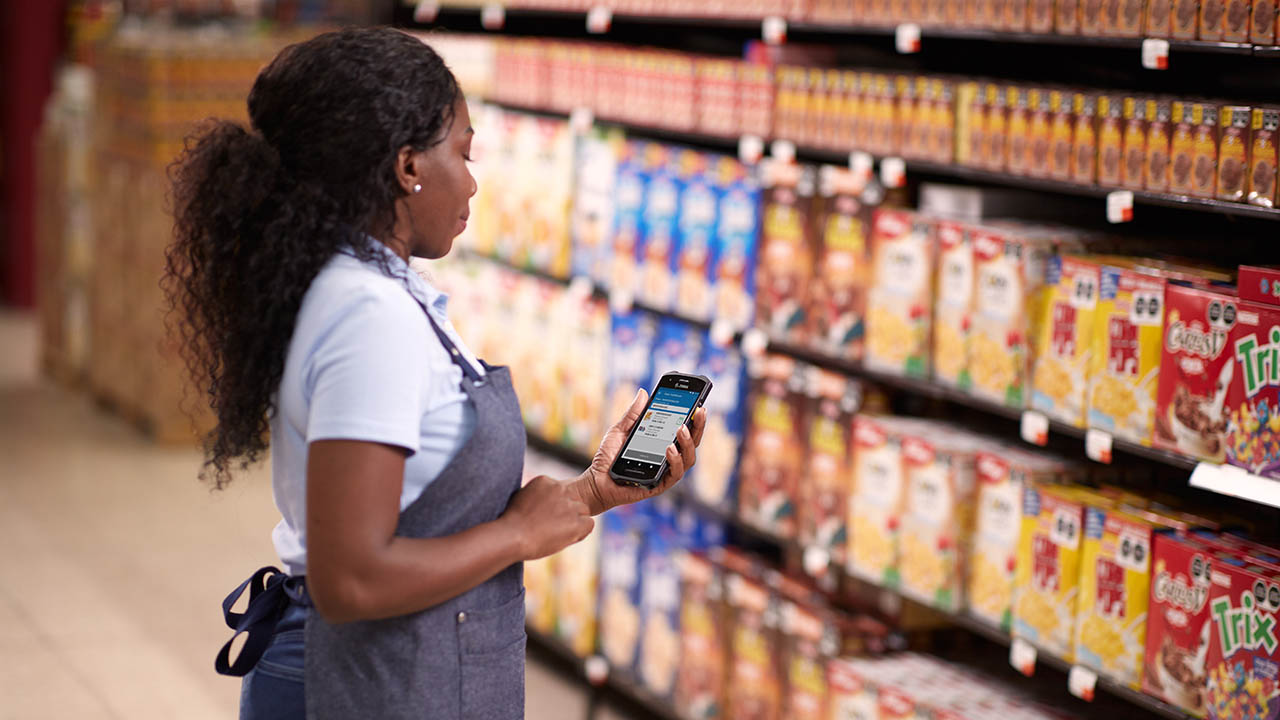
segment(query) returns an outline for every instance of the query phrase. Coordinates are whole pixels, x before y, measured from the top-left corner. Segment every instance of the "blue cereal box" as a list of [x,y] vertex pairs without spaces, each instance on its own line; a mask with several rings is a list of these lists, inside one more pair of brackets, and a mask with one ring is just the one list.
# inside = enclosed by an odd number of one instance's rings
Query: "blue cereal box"
[[637,254],[639,249],[649,176],[643,162],[645,144],[629,140],[621,146],[614,188],[615,192],[612,227],[607,255],[606,283],[610,288],[634,293],[637,288]]
[[702,355],[705,338],[705,332],[683,321],[672,318],[662,318],[658,327],[658,333],[653,352],[651,384],[655,384],[663,374],[670,372],[692,373],[697,366]]
[[650,517],[640,564],[640,618],[641,628],[636,673],[643,684],[660,697],[668,698],[672,696],[679,667],[680,643],[680,559],[685,550],[677,525],[674,510],[668,502],[649,502]]
[[714,318],[728,323],[735,330],[744,330],[752,325],[754,318],[754,297],[756,262],[756,247],[760,229],[760,213],[761,191],[758,181],[750,171],[735,159],[723,157],[718,161],[715,173],[718,201],[717,221],[711,269],[714,301]]
[[639,269],[639,282],[635,292],[640,301],[657,310],[669,310],[674,292],[673,264],[683,183],[676,151],[672,148],[656,143],[648,143],[644,149],[643,164],[649,176],[642,218],[640,239],[636,249],[636,256]]
[[575,193],[571,224],[572,253],[571,274],[578,277],[586,277],[599,284],[605,284],[608,279],[608,266],[612,253],[610,234],[614,226],[615,193],[620,155],[623,141],[620,131],[601,129],[579,137],[575,149]]
[[599,634],[601,651],[613,667],[633,668],[637,659],[641,625],[640,603],[641,599],[640,563],[644,554],[651,518],[645,503],[615,507],[601,517],[600,546],[600,559]]
[[634,310],[624,314],[614,313],[611,317],[611,345],[609,350],[608,387],[608,396],[603,419],[604,429],[621,419],[634,400],[638,389],[642,387],[648,389],[652,372],[653,351],[657,335],[657,319],[652,315],[642,311]]
[[688,149],[680,153],[679,164],[684,183],[681,195],[676,250],[673,256],[673,271],[675,284],[672,308],[680,315],[702,321],[708,321],[714,309],[711,268],[713,243],[716,231],[718,195],[711,167],[715,157]]
[[733,346],[720,347],[707,342],[696,373],[707,377],[713,382],[713,388],[705,403],[707,418],[702,442],[698,450],[698,462],[685,479],[697,500],[704,504],[726,512],[732,511],[737,500],[737,481],[738,459],[743,437],[745,421],[746,383],[745,363],[739,351]]

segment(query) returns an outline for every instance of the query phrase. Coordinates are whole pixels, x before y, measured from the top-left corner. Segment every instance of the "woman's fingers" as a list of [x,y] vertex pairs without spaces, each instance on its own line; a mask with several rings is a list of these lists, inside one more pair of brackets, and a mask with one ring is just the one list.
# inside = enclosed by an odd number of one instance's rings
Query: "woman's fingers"
[[669,482],[666,485],[674,484],[682,477],[686,469],[684,458],[678,448],[673,444],[666,449],[666,457],[668,466],[667,473]]
[[693,424],[693,429],[692,436],[694,441],[694,445],[697,446],[701,443],[705,429],[708,415],[706,408],[701,408],[694,413]]
[[692,467],[696,461],[696,445],[691,431],[686,426],[681,426],[677,434],[677,445],[682,457],[684,468],[686,471]]

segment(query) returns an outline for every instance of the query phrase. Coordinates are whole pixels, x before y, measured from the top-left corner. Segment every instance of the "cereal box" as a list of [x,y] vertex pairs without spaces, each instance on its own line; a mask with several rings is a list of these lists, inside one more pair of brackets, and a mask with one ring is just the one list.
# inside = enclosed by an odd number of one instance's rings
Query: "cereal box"
[[1145,186],[1145,171],[1147,156],[1147,146],[1148,119],[1146,114],[1147,106],[1144,98],[1124,97],[1122,107],[1123,122],[1121,186],[1135,190],[1142,190]]
[[1146,623],[1150,590],[1151,545],[1157,528],[1153,523],[1139,516],[1112,508],[1089,506],[1085,515],[1085,531],[1081,561],[1080,598],[1077,613],[1076,653],[1077,661],[1107,677],[1137,689],[1141,684],[1146,635]]
[[637,250],[639,246],[649,175],[643,163],[643,143],[629,141],[621,148],[616,175],[613,222],[609,242],[607,269],[607,284],[614,289],[635,293],[637,278]]
[[963,591],[969,557],[969,543],[973,530],[977,451],[990,446],[978,438],[967,434],[957,428],[938,425],[926,432],[906,434],[902,443],[906,490],[901,526],[899,571],[903,593],[916,600],[947,612],[957,612],[963,607],[964,595]]
[[938,251],[936,287],[937,291],[934,312],[934,330],[933,363],[935,379],[944,384],[964,388],[968,386],[970,378],[967,365],[968,355],[968,339],[974,295],[974,254],[970,239],[970,229],[961,223],[942,221],[937,224]]
[[781,657],[777,627],[778,599],[759,579],[732,571],[726,578],[726,593],[732,618],[730,626],[730,678],[726,718],[746,717],[764,720],[782,720],[784,676],[780,661]]
[[604,423],[606,429],[623,416],[634,400],[639,388],[649,389],[652,367],[652,354],[657,334],[657,321],[655,317],[642,311],[635,310],[622,314],[614,313],[611,318],[611,337],[609,356],[608,391],[609,399],[605,406]]
[[766,173],[773,185],[767,190],[764,202],[759,266],[756,277],[756,322],[774,339],[796,342],[804,342],[807,328],[805,318],[807,290],[812,278],[814,263],[813,237],[810,214],[815,180],[813,168],[779,163],[768,163]]
[[1227,42],[1248,42],[1250,38],[1250,17],[1254,9],[1251,0],[1227,0],[1224,18],[1223,39]]
[[[1103,34],[1104,0],[1078,0],[1079,8],[1079,30],[1081,35],[1092,37],[1098,37]],[[1113,2],[1116,0],[1108,0]]]
[[1234,351],[1229,346],[1229,340],[1237,319],[1237,303],[1231,295],[1169,283],[1166,289],[1163,351],[1157,391],[1154,446],[1212,462],[1222,462],[1225,458],[1225,439],[1229,409],[1226,392],[1234,374]]
[[1074,113],[1072,105],[1072,93],[1052,89],[1049,93],[1050,105],[1050,130],[1049,177],[1062,181],[1071,180],[1072,151],[1074,140]]
[[1073,94],[1074,123],[1073,154],[1071,178],[1075,183],[1090,184],[1094,183],[1097,177],[1098,136],[1097,113],[1098,96],[1091,93],[1078,92]]
[[1079,0],[1056,0],[1055,29],[1058,34],[1067,35],[1074,35],[1079,33],[1079,19],[1078,10]]
[[1022,491],[1027,482],[1050,482],[1060,469],[1059,465],[1041,455],[1026,452],[1013,448],[1003,448],[999,450],[982,450],[977,454],[975,464],[978,479],[975,520],[967,589],[967,607],[972,614],[1007,631],[1011,624],[1012,606],[1021,522]]
[[1155,192],[1167,192],[1170,181],[1172,125],[1171,121],[1172,101],[1151,99],[1146,102],[1148,125],[1145,168],[1146,189]]
[[677,248],[673,256],[674,295],[671,307],[681,316],[703,321],[709,320],[714,309],[711,281],[712,253],[716,230],[717,198],[711,167],[714,157],[692,151],[682,151],[678,157],[687,177],[680,197]]
[[1211,630],[1208,600],[1213,576],[1222,554],[1192,539],[1175,534],[1159,533],[1153,537],[1150,601],[1142,691],[1175,705],[1197,717],[1204,717],[1205,666]]
[[1035,33],[1053,33],[1054,0],[1031,0],[1028,23],[1028,31]]
[[[1205,198],[1214,197],[1218,172],[1219,128],[1219,109],[1216,104],[1202,103],[1195,106],[1199,111],[1193,110],[1193,121],[1199,114],[1199,120],[1193,133],[1194,143],[1194,162],[1192,176],[1192,195]],[[1213,3],[1221,0],[1208,0]]]
[[1056,419],[1078,426],[1084,426],[1086,419],[1087,377],[1092,364],[1092,347],[1097,315],[1101,268],[1099,264],[1083,256],[1055,256],[1049,260],[1046,280],[1051,289],[1044,308],[1033,381],[1032,407]]
[[1028,89],[1011,85],[1006,92],[1006,100],[1008,108],[1006,138],[1006,172],[1017,175],[1026,175],[1030,166],[1030,98]]
[[728,512],[732,510],[738,496],[737,465],[744,432],[746,415],[746,383],[745,366],[741,354],[732,346],[721,347],[707,341],[696,373],[712,379],[714,390],[706,399],[707,418],[701,445],[698,450],[698,461],[683,480],[702,504]]
[[1089,384],[1089,426],[1107,431],[1117,437],[1146,445],[1151,445],[1157,395],[1157,378],[1160,368],[1164,307],[1165,281],[1157,276],[1122,267],[1108,265],[1102,268],[1098,312],[1095,322]]
[[1006,164],[1006,146],[1008,138],[1008,109],[1007,96],[1004,86],[993,83],[985,84],[986,105],[987,109],[982,137],[984,146],[982,156],[985,160],[985,168],[995,171],[1004,171]]
[[1272,720],[1280,716],[1280,642],[1277,638],[1277,614],[1280,610],[1280,572],[1255,564],[1218,563],[1214,570],[1208,601],[1211,626],[1206,664],[1205,704],[1207,717],[1213,720],[1232,720],[1243,717]]
[[1144,27],[1146,36],[1156,38],[1169,38],[1171,34],[1172,8],[1173,0],[1149,0]]
[[1217,185],[1217,197],[1224,200],[1235,201],[1242,201],[1246,198],[1249,167],[1250,135],[1250,108],[1246,106],[1235,106],[1225,105],[1220,108],[1220,137]]
[[860,415],[854,419],[854,478],[853,493],[849,508],[849,527],[848,569],[855,577],[894,589],[899,585],[898,555],[899,535],[906,489],[905,472],[902,455],[902,435],[909,430],[926,426],[921,421]]
[[1177,100],[1171,104],[1171,120],[1172,126],[1171,147],[1170,190],[1175,193],[1190,194],[1193,186],[1193,171],[1195,163],[1195,130],[1199,122],[1198,118],[1203,111],[1199,104]]
[[1252,16],[1250,26],[1250,39],[1253,43],[1261,45],[1275,45],[1277,28],[1277,3],[1273,0],[1253,0]]
[[1198,33],[1200,0],[1174,0],[1174,12],[1172,18],[1171,36],[1176,39],[1196,39]]
[[802,485],[799,537],[806,546],[819,548],[829,553],[834,562],[842,564],[848,540],[846,528],[847,512],[852,481],[852,454],[850,426],[862,403],[862,383],[843,375],[827,371],[818,371],[811,375],[810,408],[807,414],[807,466]]
[[571,228],[573,250],[571,267],[573,275],[587,277],[598,283],[605,283],[608,279],[607,265],[609,261],[609,231],[613,227],[617,165],[622,139],[620,131],[611,132],[599,130],[580,137],[577,142],[574,193]]
[[1029,94],[1030,115],[1029,128],[1029,151],[1028,174],[1033,177],[1042,178],[1049,176],[1051,159],[1050,154],[1052,138],[1052,92],[1034,87]]
[[640,603],[641,631],[636,668],[636,675],[644,685],[659,697],[669,698],[673,695],[680,655],[679,617],[680,613],[680,559],[684,551],[678,535],[673,514],[656,505],[651,515],[640,562],[641,582]]
[[556,609],[554,599],[555,556],[549,556],[534,561],[525,563],[524,570],[525,596],[525,612],[527,625],[539,632],[550,636],[556,628]]
[[927,220],[909,211],[880,209],[874,215],[872,242],[872,276],[868,298],[866,363],[871,369],[925,378],[929,371],[929,347],[932,299],[933,259],[932,228]]
[[809,334],[815,346],[829,355],[856,361],[862,358],[867,277],[869,264],[868,235],[870,209],[863,205],[859,196],[864,182],[847,170],[826,166],[822,168],[820,183],[824,209],[819,219],[817,265],[814,279],[809,288],[806,317],[811,326]]
[[739,512],[744,520],[762,529],[790,538],[796,537],[798,489],[805,458],[804,417],[807,369],[788,357],[776,355],[765,358],[762,376],[753,377],[749,408],[750,417],[741,468]]
[[600,545],[601,529],[598,524],[596,529],[582,541],[566,548],[557,556],[555,570],[556,583],[554,591],[556,612],[556,634],[577,656],[586,658],[596,650],[596,612],[598,593],[598,569],[600,565]]
[[828,692],[826,670],[828,659],[837,651],[828,635],[830,611],[814,602],[788,601],[781,605],[780,627],[784,648],[785,696],[783,717],[798,720],[826,720]]
[[658,333],[653,347],[652,380],[655,384],[662,374],[672,372],[690,372],[690,368],[695,368],[702,356],[705,333],[697,327],[678,319],[663,316],[659,322]]
[[1123,117],[1123,104],[1121,96],[1107,95],[1099,95],[1097,101],[1098,135],[1098,144],[1097,181],[1101,186],[1118,187],[1122,185],[1123,145],[1124,128]]
[[1239,299],[1257,303],[1272,305],[1280,305],[1280,269],[1262,266],[1241,265],[1238,269],[1238,295]]
[[1227,462],[1262,476],[1280,479],[1280,363],[1276,360],[1280,349],[1280,307],[1250,302],[1239,302],[1236,325],[1232,330],[1226,351],[1231,359],[1224,367],[1222,378],[1227,384],[1225,403],[1227,422],[1225,444]]
[[1014,407],[1024,407],[1027,397],[1027,386],[1033,361],[1031,346],[1033,319],[1043,304],[1046,291],[1044,280],[1051,249],[1049,243],[1033,236],[1002,228],[977,228],[972,234],[975,263],[974,309],[968,343],[967,371],[972,391],[975,395]]
[[1201,0],[1198,36],[1200,40],[1211,41],[1223,41],[1225,6],[1227,0]]
[[642,626],[640,609],[641,587],[640,563],[643,556],[649,521],[647,510],[644,506],[633,505],[616,507],[601,517],[599,629],[601,652],[614,667],[631,668],[635,665]]
[[718,212],[712,271],[715,318],[726,321],[736,330],[744,330],[753,322],[756,261],[755,245],[759,230],[760,189],[755,179],[749,175],[745,167],[732,158],[720,158],[717,167]]
[[642,215],[641,234],[636,250],[636,259],[639,273],[636,297],[653,308],[665,310],[670,308],[674,290],[673,261],[677,236],[681,194],[686,178],[675,156],[675,149],[656,143],[647,143],[644,148],[643,162],[649,176]]
[[1252,112],[1252,145],[1250,155],[1250,169],[1248,203],[1272,209],[1276,204],[1277,164],[1277,133],[1280,129],[1280,108],[1254,108]]
[[728,630],[722,604],[723,592],[723,572],[706,554],[688,553],[680,557],[682,594],[680,621],[681,640],[680,667],[676,681],[675,706],[680,716],[692,720],[715,720],[724,717],[727,692]]
[[1023,511],[1016,576],[1013,612],[1013,634],[1068,662],[1074,660],[1075,614],[1078,600],[1084,513],[1084,501],[1070,488],[1032,484],[1023,487]]

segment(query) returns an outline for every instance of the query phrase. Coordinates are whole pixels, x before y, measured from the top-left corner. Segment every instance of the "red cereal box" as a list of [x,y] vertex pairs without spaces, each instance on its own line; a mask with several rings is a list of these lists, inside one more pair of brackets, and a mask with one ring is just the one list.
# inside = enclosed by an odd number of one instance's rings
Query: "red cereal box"
[[1241,300],[1265,304],[1280,305],[1280,268],[1240,265],[1238,279],[1238,295]]
[[1280,692],[1276,686],[1280,669],[1280,642],[1277,638],[1277,613],[1280,609],[1280,573],[1256,564],[1240,561],[1215,563],[1208,602],[1212,624],[1206,666],[1205,706],[1210,720],[1274,720],[1280,716]]
[[1233,351],[1227,346],[1237,319],[1237,303],[1233,296],[1225,293],[1170,284],[1166,287],[1161,368],[1157,393],[1154,446],[1213,462],[1222,462],[1224,457],[1228,415],[1227,390],[1234,372]]
[[1225,441],[1227,462],[1262,476],[1280,479],[1280,307],[1240,301],[1236,325],[1232,330],[1227,351],[1232,360],[1222,374],[1228,384],[1225,410],[1228,418]]

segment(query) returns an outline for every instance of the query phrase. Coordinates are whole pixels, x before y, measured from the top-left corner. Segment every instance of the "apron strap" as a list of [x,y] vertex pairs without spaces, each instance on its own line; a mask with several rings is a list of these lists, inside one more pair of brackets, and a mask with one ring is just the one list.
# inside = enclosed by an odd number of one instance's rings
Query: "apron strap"
[[[465,376],[474,386],[479,387],[485,385],[485,379],[476,369],[472,363],[467,360],[460,350],[439,325],[425,304],[411,293],[415,300],[423,310],[433,330],[446,350],[450,355],[452,362],[460,367]],[[485,364],[486,370],[491,369]]]
[[[310,601],[305,588],[305,577],[290,577],[272,565],[260,569],[229,594],[222,603],[226,624],[236,632],[220,650],[215,660],[215,669],[219,674],[241,677],[251,671],[266,650],[273,636],[275,627],[291,602],[309,606]],[[231,645],[241,633],[247,633],[246,642],[234,663],[230,662]],[[247,588],[250,594],[246,612],[238,613],[231,610]]]

